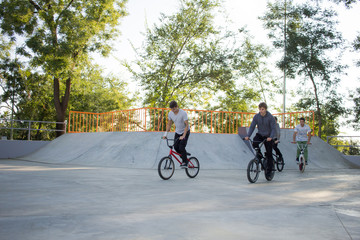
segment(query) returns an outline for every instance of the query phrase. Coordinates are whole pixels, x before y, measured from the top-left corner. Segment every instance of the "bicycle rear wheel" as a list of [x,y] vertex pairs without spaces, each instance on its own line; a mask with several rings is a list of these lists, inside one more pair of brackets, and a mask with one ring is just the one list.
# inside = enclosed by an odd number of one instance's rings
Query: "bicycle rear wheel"
[[259,163],[257,159],[255,158],[249,162],[247,169],[247,177],[249,182],[251,183],[255,183],[257,180],[259,176],[260,169],[259,168]]
[[276,157],[277,159],[276,163],[277,169],[280,173],[283,169],[284,167],[284,161],[283,157],[276,156],[278,157]]
[[165,180],[167,180],[171,178],[174,172],[175,168],[174,163],[172,159],[168,157],[163,157],[160,161],[158,165],[158,173],[161,178]]
[[300,172],[301,172],[303,173],[305,169],[306,164],[304,155],[301,154],[299,157],[299,168]]
[[189,160],[188,164],[188,168],[185,169],[185,171],[188,177],[193,178],[195,178],[199,172],[200,168],[200,165],[198,159],[195,157],[190,157]]

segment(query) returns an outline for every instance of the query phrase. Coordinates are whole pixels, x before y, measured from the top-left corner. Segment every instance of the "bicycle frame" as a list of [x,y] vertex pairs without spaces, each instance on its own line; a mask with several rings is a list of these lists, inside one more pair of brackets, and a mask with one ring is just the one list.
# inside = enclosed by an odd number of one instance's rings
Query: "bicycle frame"
[[[253,148],[255,152],[255,156],[256,158],[264,169],[263,159],[265,159],[265,158],[261,151],[261,147],[265,144],[266,139],[262,141],[255,141],[261,143],[259,144],[259,148],[258,149],[253,147],[254,140],[253,142],[250,138],[249,141],[250,141]],[[260,158],[259,159],[258,154],[261,154],[262,157]]]
[[[166,137],[168,148],[169,146],[170,150],[168,157],[172,159],[173,156],[180,165],[183,162],[177,158],[180,157],[181,159],[181,154],[173,150],[174,145],[176,141],[179,141],[179,139],[167,139]],[[188,162],[188,168],[194,168],[194,166],[189,160],[189,158],[187,158]],[[172,141],[174,141],[174,144],[173,145],[169,145],[169,140]]]
[[[267,140],[267,139],[262,140],[264,141],[253,141],[249,139],[252,144],[254,151],[255,149],[256,155],[255,153],[255,158],[249,161],[247,169],[247,177],[250,183],[254,183],[257,181],[259,174],[264,169],[265,177],[268,181],[272,180],[274,176],[275,170],[270,167],[269,159],[267,157],[265,152],[265,156],[263,155],[261,151],[261,147],[264,145]],[[253,143],[255,142],[260,142],[259,146],[258,147],[254,148]],[[258,168],[260,164],[261,168]]]
[[305,150],[308,146],[307,142],[306,144],[300,143],[297,142],[297,147],[300,151],[300,156],[301,154],[304,155]]

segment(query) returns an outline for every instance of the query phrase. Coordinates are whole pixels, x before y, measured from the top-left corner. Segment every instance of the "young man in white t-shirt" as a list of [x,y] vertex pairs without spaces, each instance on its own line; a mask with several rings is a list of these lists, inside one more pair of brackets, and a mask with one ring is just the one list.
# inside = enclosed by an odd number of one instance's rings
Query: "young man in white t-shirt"
[[171,101],[169,106],[171,110],[171,111],[168,115],[168,122],[166,127],[166,131],[164,134],[163,139],[167,138],[167,135],[171,128],[172,123],[175,123],[175,134],[174,139],[178,139],[180,140],[174,142],[174,147],[177,152],[181,154],[182,162],[181,167],[186,168],[188,163],[187,158],[187,153],[185,148],[190,134],[190,128],[189,126],[187,113],[183,110],[179,108],[176,101]]
[[[296,143],[304,145],[306,144],[310,144],[311,134],[311,130],[309,126],[305,124],[305,120],[302,116],[299,120],[300,120],[300,124],[295,127],[293,137],[293,143]],[[308,152],[307,148],[305,148],[304,152],[306,163],[308,159]],[[300,154],[300,150],[298,147],[297,152],[296,159],[297,163],[299,161],[298,158]]]

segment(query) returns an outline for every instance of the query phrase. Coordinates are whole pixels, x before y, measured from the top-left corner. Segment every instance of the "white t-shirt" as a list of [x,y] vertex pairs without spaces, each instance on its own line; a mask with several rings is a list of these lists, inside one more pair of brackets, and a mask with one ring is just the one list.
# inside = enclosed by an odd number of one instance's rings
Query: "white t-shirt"
[[168,115],[168,119],[173,121],[175,125],[176,128],[175,131],[177,134],[182,135],[184,132],[186,126],[185,121],[189,119],[188,118],[187,114],[184,110],[180,109],[179,110],[179,111],[176,115],[174,112],[170,111],[170,112]]
[[308,141],[308,133],[312,132],[311,131],[311,130],[309,126],[305,124],[303,128],[300,124],[295,127],[294,131],[297,132],[296,139],[296,141]]

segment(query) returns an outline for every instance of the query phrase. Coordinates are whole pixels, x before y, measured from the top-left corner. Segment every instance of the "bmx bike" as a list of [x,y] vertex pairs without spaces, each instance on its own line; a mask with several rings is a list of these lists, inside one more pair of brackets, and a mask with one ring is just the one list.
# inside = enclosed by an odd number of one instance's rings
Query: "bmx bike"
[[307,144],[307,143],[305,144],[297,142],[292,142],[293,144],[297,144],[297,147],[300,151],[299,158],[298,156],[299,161],[298,164],[300,172],[303,173],[305,171],[305,167],[307,164],[307,159],[305,157],[305,149],[307,149],[308,145],[312,143]]
[[[279,155],[272,153],[274,158],[274,164],[275,164],[278,171],[281,172],[283,169],[285,164],[284,161],[283,157],[280,157]],[[277,142],[280,143],[280,141]]]
[[[275,172],[268,164],[268,160],[265,152],[265,158],[261,152],[261,148],[264,144],[266,140],[266,139],[263,141],[259,141],[260,143],[259,147],[254,149],[256,153],[254,159],[250,160],[247,167],[247,177],[249,182],[251,183],[255,183],[258,179],[261,170],[264,170],[264,174],[267,181],[271,181],[273,179]],[[250,138],[249,141],[250,141],[252,145],[254,141],[253,142]]]
[[[175,169],[174,159],[181,165],[182,161],[181,160],[181,154],[177,153],[175,150],[173,150],[175,142],[179,140],[180,139],[166,139],[167,141],[167,145],[170,149],[169,155],[167,156],[162,158],[159,162],[158,167],[158,171],[159,175],[162,179],[167,180],[171,178],[174,173]],[[187,176],[191,178],[195,178],[198,174],[200,169],[200,165],[198,159],[195,157],[191,157],[187,159],[188,161],[188,165],[185,169]],[[169,141],[173,141],[174,143],[173,145],[169,145]],[[188,156],[191,156],[191,153],[187,153]]]

